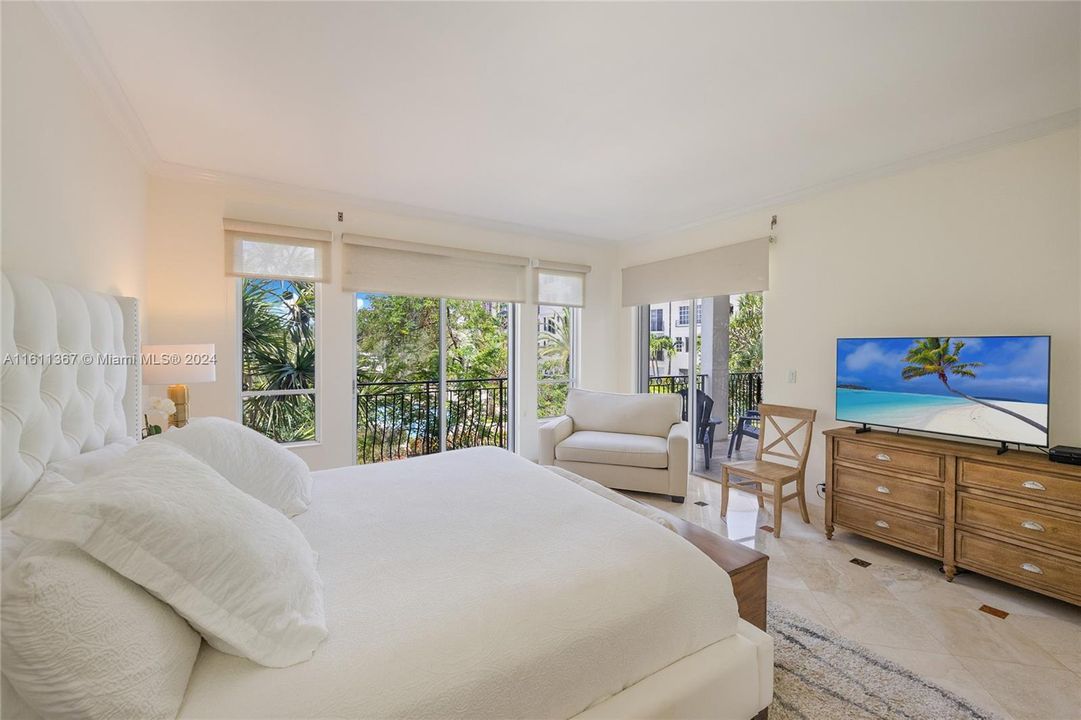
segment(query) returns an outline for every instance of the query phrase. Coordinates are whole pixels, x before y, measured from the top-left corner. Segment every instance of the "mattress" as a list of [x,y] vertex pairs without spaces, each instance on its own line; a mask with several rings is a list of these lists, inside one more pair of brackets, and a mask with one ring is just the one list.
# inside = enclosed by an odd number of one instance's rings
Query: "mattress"
[[680,660],[735,635],[739,617],[729,577],[702,553],[666,528],[511,453],[489,447],[376,465],[316,472],[311,509],[294,519],[319,555],[319,570],[324,580],[329,637],[308,662],[284,669],[268,669],[203,645],[180,714],[181,718],[301,717],[571,717]]

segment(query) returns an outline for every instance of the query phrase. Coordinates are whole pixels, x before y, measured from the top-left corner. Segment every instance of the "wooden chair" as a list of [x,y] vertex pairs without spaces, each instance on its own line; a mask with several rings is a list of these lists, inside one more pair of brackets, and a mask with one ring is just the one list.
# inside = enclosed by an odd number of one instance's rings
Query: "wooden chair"
[[[802,518],[805,523],[810,523],[804,490],[805,473],[816,414],[816,410],[777,405],[763,404],[759,407],[761,420],[759,442],[755,460],[726,464],[722,468],[721,517],[726,516],[730,485],[758,496],[759,507],[764,507],[764,498],[772,496],[774,509],[773,532],[778,539],[781,535],[782,507],[784,502],[797,497]],[[763,460],[766,455],[794,461],[794,466]],[[805,435],[800,449],[793,441],[793,437],[805,427]],[[786,419],[796,421],[789,429],[783,430],[777,419]],[[795,481],[796,491],[788,495],[783,494],[784,485]],[[778,437],[767,444],[771,428],[776,431]],[[730,477],[744,478],[744,482],[731,482]],[[772,493],[763,489],[763,485],[772,485]]]

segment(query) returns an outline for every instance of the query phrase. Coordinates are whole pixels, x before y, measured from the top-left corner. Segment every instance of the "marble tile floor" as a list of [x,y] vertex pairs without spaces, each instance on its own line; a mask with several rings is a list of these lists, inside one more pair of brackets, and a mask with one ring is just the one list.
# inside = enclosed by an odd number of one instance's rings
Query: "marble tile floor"
[[[708,479],[692,475],[685,504],[677,505],[662,497],[635,493],[631,496],[768,554],[770,598],[985,708],[1005,720],[1081,720],[1081,608],[972,573],[963,573],[947,584],[935,561],[864,539],[838,528],[832,541],[826,541],[823,530],[823,505],[812,487],[808,488],[811,525],[802,523],[795,500],[785,504],[781,539],[759,528],[773,523],[772,504],[760,511],[753,496],[733,489],[727,519],[719,517],[720,485]],[[1002,619],[979,610],[984,604],[1007,612]],[[850,562],[854,557],[870,562],[866,568]]]

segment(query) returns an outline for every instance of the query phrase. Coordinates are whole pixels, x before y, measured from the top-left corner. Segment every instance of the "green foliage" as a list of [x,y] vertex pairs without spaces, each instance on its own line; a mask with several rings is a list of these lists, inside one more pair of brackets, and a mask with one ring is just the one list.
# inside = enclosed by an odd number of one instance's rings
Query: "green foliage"
[[[246,391],[315,390],[315,289],[312,283],[250,278],[244,280],[242,291],[242,389]],[[248,397],[243,400],[243,420],[245,424],[280,442],[311,440],[315,439],[315,409],[314,394],[309,395]]]
[[659,365],[663,358],[667,360],[667,374],[671,376],[673,355],[675,352],[675,347],[672,338],[666,335],[651,335],[649,342],[649,349],[651,372],[652,375],[660,375]]
[[760,372],[762,368],[762,319],[763,299],[761,293],[752,293],[741,296],[737,310],[729,322],[729,372]]
[[557,312],[544,318],[544,325],[538,328],[538,361],[537,414],[538,418],[556,417],[564,413],[571,380],[571,360],[573,327],[571,308],[558,308]]
[[[439,445],[438,403],[440,310],[439,299],[397,296],[367,295],[356,314],[358,405],[358,462],[371,462],[436,452]],[[509,411],[508,384],[508,304],[449,299],[447,303],[447,448],[506,444]]]

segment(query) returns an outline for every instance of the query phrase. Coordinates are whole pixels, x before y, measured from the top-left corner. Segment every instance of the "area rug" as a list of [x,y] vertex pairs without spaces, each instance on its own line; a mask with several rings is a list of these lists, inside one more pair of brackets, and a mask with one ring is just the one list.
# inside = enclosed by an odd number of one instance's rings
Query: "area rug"
[[829,630],[770,602],[768,617],[768,631],[773,636],[775,657],[774,698],[769,714],[770,720],[995,720],[995,716],[973,705],[964,699],[873,653]]

